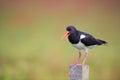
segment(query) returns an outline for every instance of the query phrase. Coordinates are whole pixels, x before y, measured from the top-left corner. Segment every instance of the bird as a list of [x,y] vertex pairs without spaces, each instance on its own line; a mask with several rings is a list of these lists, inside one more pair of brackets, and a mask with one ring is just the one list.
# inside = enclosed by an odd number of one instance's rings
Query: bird
[[83,32],[79,30],[78,30],[73,26],[67,26],[66,28],[66,32],[63,38],[68,38],[69,41],[72,45],[73,46],[79,50],[79,54],[77,59],[75,63],[75,65],[78,64],[81,57],[81,50],[84,50],[85,51],[85,55],[83,60],[81,64],[81,65],[85,65],[86,61],[88,57],[88,51],[94,48],[94,47],[107,44],[107,42],[103,40],[99,39],[96,38],[92,36],[92,35],[85,32]]

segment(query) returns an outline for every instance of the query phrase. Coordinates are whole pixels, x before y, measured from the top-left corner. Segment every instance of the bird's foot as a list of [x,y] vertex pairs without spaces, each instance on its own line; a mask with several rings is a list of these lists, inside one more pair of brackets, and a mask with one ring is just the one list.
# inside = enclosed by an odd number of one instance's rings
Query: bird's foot
[[84,66],[86,61],[87,60],[83,60],[83,61],[80,65],[77,60],[73,65],[77,65]]
[[71,66],[84,66],[81,64],[71,64]]
[[83,66],[82,64],[78,64],[76,65]]
[[79,66],[84,66],[86,64],[81,63],[83,64],[73,64],[74,66],[78,65]]
[[75,65],[83,66],[84,64],[83,63],[81,64],[78,63],[78,59],[74,64],[71,65],[77,66]]
[[78,65],[83,66],[85,65],[86,60],[83,60],[83,61],[80,65],[77,60],[74,64],[74,65]]

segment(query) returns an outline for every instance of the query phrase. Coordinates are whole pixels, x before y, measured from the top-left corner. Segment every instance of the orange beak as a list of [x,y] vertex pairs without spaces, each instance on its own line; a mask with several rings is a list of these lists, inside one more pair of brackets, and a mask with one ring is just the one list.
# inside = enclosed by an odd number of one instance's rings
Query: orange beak
[[68,30],[62,38],[63,39],[68,37],[69,35],[70,37],[70,32]]

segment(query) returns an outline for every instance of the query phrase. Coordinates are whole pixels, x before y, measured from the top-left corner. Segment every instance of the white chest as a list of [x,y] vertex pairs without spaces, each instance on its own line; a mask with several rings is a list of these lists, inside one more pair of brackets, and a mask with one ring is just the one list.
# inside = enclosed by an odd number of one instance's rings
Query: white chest
[[[80,42],[76,44],[72,44],[74,47],[80,50],[83,49],[87,48],[86,47],[81,41],[78,41]],[[84,38],[86,37],[86,36],[82,34],[80,37],[80,40]]]
[[72,44],[75,48],[79,49],[79,50],[87,48],[86,47],[81,41],[77,44]]

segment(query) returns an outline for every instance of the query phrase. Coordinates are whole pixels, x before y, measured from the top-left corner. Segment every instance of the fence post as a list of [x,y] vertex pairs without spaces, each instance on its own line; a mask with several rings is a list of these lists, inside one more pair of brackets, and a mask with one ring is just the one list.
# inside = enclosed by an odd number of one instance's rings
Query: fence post
[[83,66],[80,64],[76,64],[78,65],[70,65],[69,68],[69,80],[89,80],[89,66],[87,65],[83,65]]

